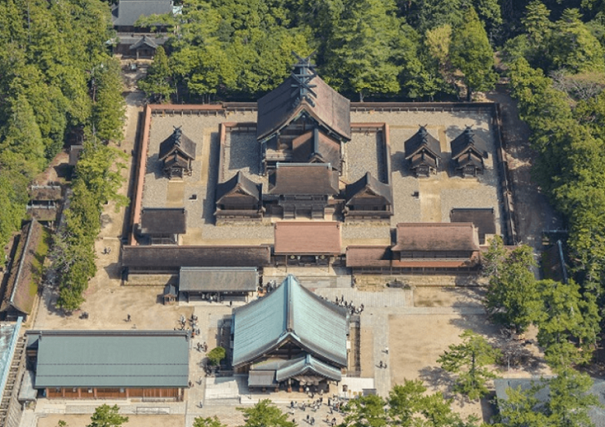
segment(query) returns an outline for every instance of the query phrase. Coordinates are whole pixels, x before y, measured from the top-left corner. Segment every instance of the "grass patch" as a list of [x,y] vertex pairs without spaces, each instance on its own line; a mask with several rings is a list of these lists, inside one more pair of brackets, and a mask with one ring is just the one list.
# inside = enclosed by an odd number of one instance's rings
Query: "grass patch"
[[44,269],[44,261],[48,253],[52,238],[49,230],[43,227],[40,240],[36,248],[31,267],[32,276],[29,285],[29,295],[32,296],[36,295],[38,291],[38,285],[42,277]]

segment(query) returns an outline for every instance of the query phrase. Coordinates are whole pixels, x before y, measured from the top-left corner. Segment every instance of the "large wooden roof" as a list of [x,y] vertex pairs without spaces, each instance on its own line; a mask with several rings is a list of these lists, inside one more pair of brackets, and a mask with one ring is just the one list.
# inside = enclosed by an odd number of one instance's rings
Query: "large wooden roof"
[[312,355],[339,367],[347,367],[347,350],[348,318],[346,309],[324,300],[303,287],[294,276],[289,275],[280,286],[265,297],[233,310],[233,366],[239,366],[254,362],[259,358],[277,349],[286,342],[293,342]]
[[226,195],[230,194],[237,191],[240,191],[259,201],[261,197],[261,192],[262,184],[256,184],[248,178],[239,170],[236,175],[224,182],[217,185],[216,194],[215,196],[217,203]]
[[485,143],[475,132],[469,125],[458,137],[451,141],[451,147],[452,159],[455,160],[467,153],[474,153],[479,158],[487,158],[488,154],[486,148]]
[[333,169],[341,170],[341,162],[340,143],[326,135],[317,128],[315,128],[292,140],[293,162],[302,163],[313,161],[317,161],[323,163],[329,163]]
[[328,85],[312,70],[313,66],[304,61],[294,66],[295,71],[277,88],[258,100],[257,140],[265,140],[305,113],[316,120],[326,130],[333,133],[343,140],[351,140],[350,111],[350,101],[338,93]]
[[341,253],[341,227],[339,222],[333,221],[280,221],[275,223],[275,244],[274,251],[276,255],[335,255]]
[[477,231],[471,222],[466,223],[399,223],[396,228],[397,238],[397,244],[391,249],[394,251],[479,251]]
[[390,185],[381,182],[368,172],[364,176],[357,181],[346,186],[345,192],[345,196],[348,205],[353,197],[363,194],[369,194],[378,197],[383,197],[388,203],[392,204],[393,200],[392,189]]
[[184,135],[181,128],[179,127],[174,129],[173,133],[160,144],[158,160],[162,161],[175,152],[187,159],[195,159],[196,145],[191,139]]

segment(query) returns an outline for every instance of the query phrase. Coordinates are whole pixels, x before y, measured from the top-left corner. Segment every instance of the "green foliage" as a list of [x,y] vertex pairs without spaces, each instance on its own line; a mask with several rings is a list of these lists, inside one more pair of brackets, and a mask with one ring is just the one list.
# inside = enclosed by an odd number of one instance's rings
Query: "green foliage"
[[[597,307],[594,299],[582,299],[578,285],[572,281],[568,284],[547,280],[538,282],[539,294],[542,305],[538,311],[538,315],[535,322],[539,329],[537,338],[540,345],[545,348],[545,356],[550,365],[556,369],[564,369],[576,364],[589,362],[592,354],[590,350],[596,343],[599,318]],[[574,341],[579,342],[580,346],[573,345]],[[586,318],[582,313],[590,313]]]
[[520,245],[509,252],[504,248],[501,236],[495,236],[490,243],[490,247],[484,257],[484,273],[490,278],[485,299],[486,313],[496,321],[516,330],[517,333],[522,333],[533,322],[539,304],[535,277],[530,268],[535,267],[532,248],[526,245]]
[[486,385],[487,380],[498,377],[485,366],[494,364],[497,359],[500,355],[500,351],[494,348],[488,343],[486,339],[470,330],[465,330],[460,336],[463,340],[462,344],[449,346],[449,351],[446,351],[437,361],[445,371],[452,373],[458,374],[455,383],[454,390],[469,397],[472,400],[476,400],[488,393]]
[[468,92],[468,100],[471,100],[471,95],[474,90],[489,90],[493,88],[497,80],[497,74],[493,71],[494,63],[493,52],[489,44],[486,32],[474,9],[471,6],[466,12],[464,16],[464,22],[459,26],[455,28],[452,37],[452,41],[450,49],[452,65],[460,70],[464,75],[464,79]]
[[95,413],[91,416],[91,423],[86,427],[119,427],[128,422],[129,418],[124,416],[119,415],[119,408],[117,405],[111,406],[104,404],[95,409]]
[[215,417],[206,417],[208,418],[197,417],[195,418],[193,423],[193,427],[227,427],[226,424],[221,423],[217,416],[213,416]]
[[159,46],[156,50],[153,63],[148,69],[146,77],[138,82],[139,88],[144,91],[148,99],[152,102],[161,102],[168,101],[174,89],[171,85],[171,70],[163,47]]
[[222,360],[225,359],[226,355],[226,351],[222,346],[221,348],[220,346],[213,349],[209,352],[207,356],[209,360],[210,364],[215,366],[219,365]]
[[245,421],[244,427],[296,427],[296,423],[292,421],[288,421],[287,416],[269,400],[265,399],[260,401],[251,408],[236,408],[243,413]]
[[591,407],[600,406],[597,396],[587,393],[592,385],[592,380],[588,375],[579,373],[570,369],[565,369],[552,378],[548,379],[542,379],[533,383],[531,387],[524,389],[519,388],[515,389],[508,388],[506,392],[508,399],[498,401],[499,412],[496,427],[564,427],[575,426],[580,427],[593,425],[588,414]]
[[125,119],[125,102],[122,96],[123,84],[120,72],[120,66],[117,59],[109,59],[94,69],[92,82],[93,90],[93,105],[91,121],[95,135],[103,141],[109,141],[120,142],[123,137],[123,126]]
[[368,395],[349,400],[344,408],[345,415],[343,421],[340,426],[355,427],[386,427],[388,424],[386,412],[384,408],[385,402],[382,397],[375,395]]
[[475,417],[470,417],[466,421],[457,413],[453,411],[451,407],[452,399],[445,399],[441,392],[437,392],[433,394],[426,394],[427,389],[420,380],[411,381],[405,380],[403,385],[397,385],[390,391],[388,400],[389,408],[390,425],[395,425],[403,427],[470,427],[475,426],[477,421]]
[[325,69],[325,78],[329,83],[342,90],[358,94],[361,102],[366,94],[396,94],[400,89],[398,78],[401,68],[394,62],[400,54],[401,46],[407,42],[403,38],[400,28],[404,23],[394,15],[395,6],[393,2],[385,0],[349,0],[337,23],[339,31],[333,31],[328,43],[330,54]]

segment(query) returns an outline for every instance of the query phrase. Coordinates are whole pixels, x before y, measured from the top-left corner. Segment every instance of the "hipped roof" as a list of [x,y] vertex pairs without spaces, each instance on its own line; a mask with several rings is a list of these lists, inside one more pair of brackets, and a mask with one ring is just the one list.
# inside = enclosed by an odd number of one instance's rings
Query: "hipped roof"
[[333,221],[279,221],[275,223],[275,246],[274,251],[276,255],[336,255],[341,253],[341,227],[339,222]]
[[184,208],[143,208],[141,215],[141,233],[149,235],[166,234],[186,234],[186,213]]
[[28,333],[30,343],[37,341],[38,349],[35,382],[35,388],[58,387],[188,387],[189,349],[188,334],[184,331],[168,331],[33,331]]
[[338,184],[338,173],[333,171],[328,164],[316,163],[309,164],[303,163],[277,163],[274,173],[269,177],[270,185],[269,194],[274,195],[335,195],[339,193]]
[[472,223],[399,223],[396,228],[397,238],[397,244],[391,249],[394,251],[478,251],[479,247],[477,239],[477,232]]
[[294,77],[290,76],[274,90],[258,100],[257,139],[262,140],[277,132],[299,117],[305,112],[312,117],[321,125],[341,138],[347,141],[351,139],[350,112],[350,101],[341,95],[324,82],[320,77],[316,76],[310,80],[310,84],[315,85],[312,91],[316,94],[312,105],[304,99],[298,103],[294,103],[293,91],[298,89],[299,83]]
[[233,352],[233,366],[236,367],[253,362],[257,359],[272,352],[287,342],[291,342],[299,346],[313,356],[340,367],[347,367],[347,345],[348,323],[347,310],[322,299],[303,287],[294,276],[289,275],[280,286],[263,298],[241,307],[235,309],[233,315],[233,331],[234,335]]
[[229,268],[213,267],[184,267],[180,269],[179,280],[179,290],[187,292],[251,292],[256,290],[258,285],[258,275],[257,268],[253,267],[233,267]]

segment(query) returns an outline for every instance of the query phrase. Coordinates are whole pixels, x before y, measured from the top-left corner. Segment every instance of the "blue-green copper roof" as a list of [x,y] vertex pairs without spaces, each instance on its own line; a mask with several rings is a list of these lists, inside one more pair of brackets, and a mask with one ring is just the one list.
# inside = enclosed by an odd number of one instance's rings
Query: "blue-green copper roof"
[[276,370],[275,379],[278,382],[282,382],[290,378],[311,372],[318,375],[334,381],[341,381],[342,377],[340,370],[318,360],[310,355],[306,355],[306,356],[283,366]]
[[234,320],[233,329],[234,336],[233,365],[237,366],[252,362],[257,358],[267,354],[287,342],[293,342],[315,356],[343,367],[347,365],[347,352],[346,348],[348,329],[347,310],[322,299],[300,285],[294,276],[289,275],[280,286],[265,297],[235,310],[233,316]]
[[40,331],[32,333],[38,335],[38,351],[35,381],[35,388],[58,387],[184,387],[188,386],[189,346],[187,334],[180,331]]

